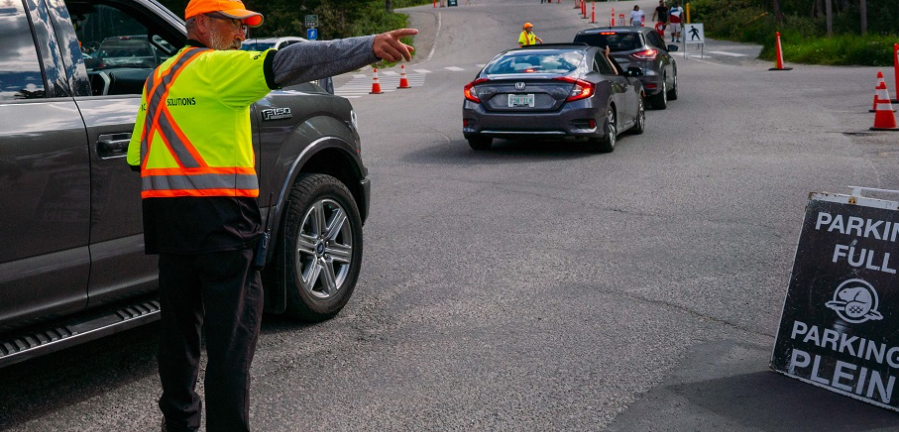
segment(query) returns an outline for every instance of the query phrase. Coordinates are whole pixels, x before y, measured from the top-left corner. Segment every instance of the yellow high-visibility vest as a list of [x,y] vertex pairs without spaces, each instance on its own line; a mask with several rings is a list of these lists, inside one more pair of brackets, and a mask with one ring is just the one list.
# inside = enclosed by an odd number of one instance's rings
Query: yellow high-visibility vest
[[241,51],[186,47],[158,67],[147,80],[127,155],[127,163],[141,167],[142,198],[227,196],[232,197],[257,197],[259,192],[249,112],[250,105],[268,94],[270,89],[266,82],[263,65],[267,52]]
[[519,38],[519,43],[526,46],[531,45],[536,45],[536,36],[533,32],[529,34],[527,31],[522,31]]

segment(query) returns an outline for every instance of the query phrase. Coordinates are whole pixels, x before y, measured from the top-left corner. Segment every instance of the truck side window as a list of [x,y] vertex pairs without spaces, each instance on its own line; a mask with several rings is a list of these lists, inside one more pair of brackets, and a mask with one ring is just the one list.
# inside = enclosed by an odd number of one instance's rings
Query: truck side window
[[158,35],[152,34],[144,24],[124,10],[104,4],[95,4],[76,2],[67,2],[81,50],[82,55],[90,80],[92,94],[96,96],[107,95],[141,94],[145,80],[154,69],[178,50]]
[[41,98],[45,98],[45,84],[37,52],[23,4],[20,0],[0,0],[0,28],[4,29],[0,33],[0,102],[4,101]]

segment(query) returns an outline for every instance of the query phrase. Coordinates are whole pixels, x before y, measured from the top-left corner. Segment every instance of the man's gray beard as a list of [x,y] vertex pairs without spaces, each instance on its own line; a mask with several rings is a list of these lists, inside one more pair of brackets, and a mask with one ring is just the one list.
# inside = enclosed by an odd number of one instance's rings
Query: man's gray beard
[[239,44],[235,46],[238,42],[230,38],[225,34],[220,33],[217,28],[213,27],[210,30],[210,38],[211,48],[215,50],[236,50],[240,48]]

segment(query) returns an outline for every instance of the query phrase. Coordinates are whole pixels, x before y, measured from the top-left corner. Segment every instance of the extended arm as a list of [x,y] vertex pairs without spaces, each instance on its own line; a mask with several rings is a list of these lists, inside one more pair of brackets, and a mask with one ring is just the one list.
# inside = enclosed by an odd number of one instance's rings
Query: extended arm
[[402,29],[371,36],[358,37],[326,41],[319,41],[294,44],[275,53],[271,66],[276,83],[282,87],[294,85],[351,71],[381,59],[389,61],[411,60],[413,48],[400,42],[400,37],[418,34],[416,29]]
[[280,50],[275,54],[272,65],[276,83],[283,87],[299,84],[348,72],[377,61],[372,47],[375,36],[366,36],[328,41],[313,41],[294,44]]

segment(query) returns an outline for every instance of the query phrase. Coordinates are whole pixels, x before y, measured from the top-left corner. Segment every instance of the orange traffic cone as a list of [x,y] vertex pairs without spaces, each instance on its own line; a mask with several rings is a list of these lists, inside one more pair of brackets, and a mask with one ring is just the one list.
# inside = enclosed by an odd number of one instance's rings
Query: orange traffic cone
[[373,79],[372,90],[369,94],[379,94],[383,93],[380,85],[378,76],[377,69],[373,69],[373,74],[374,72]]
[[869,129],[873,130],[894,131],[899,131],[888,92],[885,83],[881,82],[875,92],[876,104],[875,102],[876,110],[874,124],[875,125]]
[[[886,86],[884,78],[882,72],[878,72],[877,78],[877,82],[875,87],[875,91],[874,100],[872,108],[869,112],[876,112],[878,96],[877,93],[877,89],[879,89],[881,85]],[[893,111],[895,112],[895,108]]]
[[780,70],[792,70],[792,67],[784,67],[782,46],[781,45],[780,33],[776,31],[776,63],[774,68],[770,68],[769,71]]
[[401,65],[401,75],[398,89],[408,89],[412,87],[409,84],[405,70],[405,64]]

